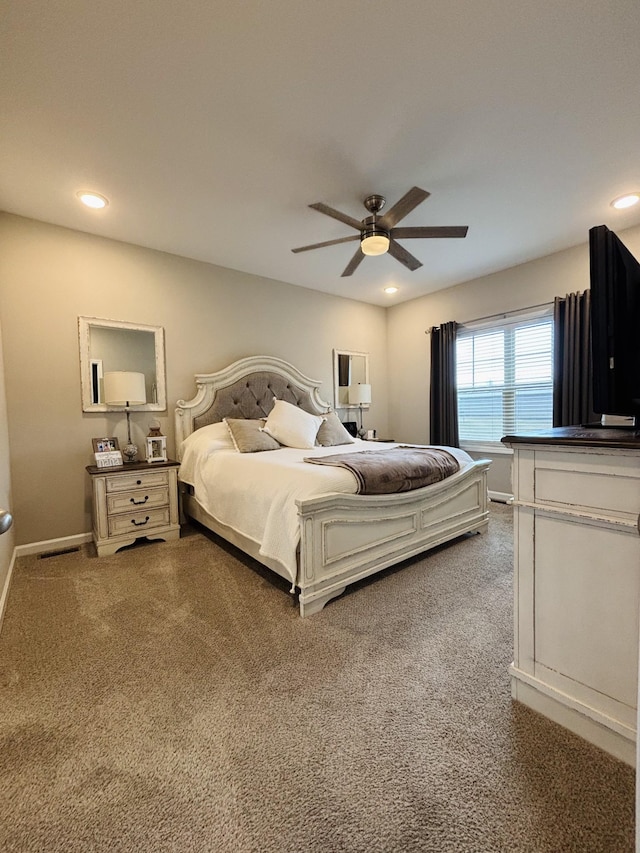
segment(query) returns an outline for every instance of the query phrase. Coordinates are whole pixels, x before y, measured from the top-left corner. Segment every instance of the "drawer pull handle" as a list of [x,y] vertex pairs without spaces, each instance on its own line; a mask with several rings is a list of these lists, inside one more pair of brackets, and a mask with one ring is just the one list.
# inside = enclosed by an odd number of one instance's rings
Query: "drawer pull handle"
[[137,485],[141,485],[142,481],[138,479],[136,482]]
[[144,504],[148,501],[149,497],[147,494],[143,500],[137,501],[132,497],[130,498],[130,502],[134,505],[142,505]]
[[135,526],[144,526],[149,520],[149,516],[147,516],[144,521],[137,522],[133,519],[132,518],[131,523]]

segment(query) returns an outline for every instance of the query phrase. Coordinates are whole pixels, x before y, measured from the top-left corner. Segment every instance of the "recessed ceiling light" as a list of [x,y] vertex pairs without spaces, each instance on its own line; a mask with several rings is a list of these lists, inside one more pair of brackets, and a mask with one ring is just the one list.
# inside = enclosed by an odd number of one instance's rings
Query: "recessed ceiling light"
[[624,209],[633,206],[640,201],[640,193],[635,192],[616,198],[611,202],[611,206],[617,209]]
[[95,209],[100,209],[106,207],[109,203],[107,198],[99,194],[88,191],[81,191],[76,194],[77,196],[82,203],[88,207]]
[[384,292],[388,294],[392,294],[397,292],[398,288],[394,286],[391,286],[384,288]]

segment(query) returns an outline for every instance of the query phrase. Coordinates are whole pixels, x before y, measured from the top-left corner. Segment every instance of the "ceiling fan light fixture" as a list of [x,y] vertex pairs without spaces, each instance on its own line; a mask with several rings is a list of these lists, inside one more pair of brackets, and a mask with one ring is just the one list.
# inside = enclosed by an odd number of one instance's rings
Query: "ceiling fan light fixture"
[[384,254],[388,251],[390,242],[388,234],[383,229],[373,228],[363,231],[360,247],[363,254],[370,256],[376,256]]
[[378,256],[387,253],[413,273],[423,264],[399,243],[398,239],[455,238],[467,237],[468,226],[396,227],[398,223],[408,215],[431,194],[415,185],[382,216],[378,215],[386,203],[383,196],[374,194],[365,198],[364,205],[371,215],[360,221],[321,202],[308,205],[312,209],[338,220],[359,233],[310,245],[293,248],[292,252],[296,253],[359,240],[359,245],[349,262],[341,274],[341,277],[351,276],[366,256]]

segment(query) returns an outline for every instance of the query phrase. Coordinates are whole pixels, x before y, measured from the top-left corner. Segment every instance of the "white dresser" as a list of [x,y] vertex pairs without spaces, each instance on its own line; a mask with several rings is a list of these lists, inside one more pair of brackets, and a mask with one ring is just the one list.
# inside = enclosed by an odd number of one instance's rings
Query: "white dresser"
[[512,696],[630,764],[635,764],[640,588],[640,433],[575,427],[555,429],[535,436],[506,436],[502,442],[513,447],[514,533],[514,661],[511,667]]
[[161,463],[131,463],[115,468],[101,469],[94,466],[86,467],[92,482],[93,506],[93,536],[98,556],[112,555],[121,547],[132,544],[139,538],[170,540],[180,538],[177,481],[178,462],[169,461]]

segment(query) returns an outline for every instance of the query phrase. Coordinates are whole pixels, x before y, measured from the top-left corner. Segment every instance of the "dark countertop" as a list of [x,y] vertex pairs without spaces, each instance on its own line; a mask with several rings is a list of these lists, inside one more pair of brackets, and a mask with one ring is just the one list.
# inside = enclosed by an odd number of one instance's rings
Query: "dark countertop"
[[624,429],[617,427],[602,427],[586,425],[580,426],[559,427],[536,433],[517,435],[508,435],[501,438],[502,443],[510,445],[521,444],[535,444],[592,447],[621,448],[628,449],[640,449],[640,429]]
[[147,461],[139,461],[131,463],[127,462],[121,465],[99,468],[95,465],[87,465],[86,469],[90,475],[101,474],[99,475],[117,473],[150,472],[154,470],[179,466],[181,463],[170,459],[165,462],[148,463]]

